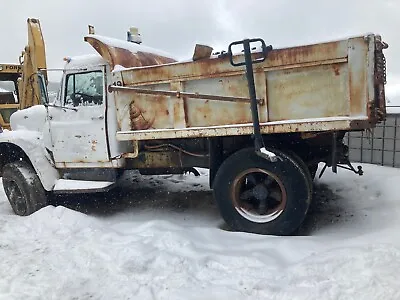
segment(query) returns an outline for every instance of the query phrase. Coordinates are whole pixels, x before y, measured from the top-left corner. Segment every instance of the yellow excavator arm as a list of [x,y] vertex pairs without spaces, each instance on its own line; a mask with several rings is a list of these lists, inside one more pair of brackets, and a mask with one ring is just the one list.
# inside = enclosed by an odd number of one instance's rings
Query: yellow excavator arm
[[47,69],[46,60],[45,45],[39,20],[37,19],[30,18],[27,20],[28,32],[28,43],[20,57],[20,63],[22,67],[22,75],[18,82],[20,105],[21,109],[36,105],[41,103],[41,95],[38,74],[39,72],[44,76],[46,86],[48,81],[46,67]]

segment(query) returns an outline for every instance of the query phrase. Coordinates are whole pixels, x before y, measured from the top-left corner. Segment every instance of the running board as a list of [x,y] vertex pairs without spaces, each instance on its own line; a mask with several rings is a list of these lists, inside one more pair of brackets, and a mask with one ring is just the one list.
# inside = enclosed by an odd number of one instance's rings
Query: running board
[[115,182],[105,181],[92,181],[78,180],[58,179],[53,189],[53,192],[62,193],[81,193],[100,192],[104,192],[110,190],[115,184]]

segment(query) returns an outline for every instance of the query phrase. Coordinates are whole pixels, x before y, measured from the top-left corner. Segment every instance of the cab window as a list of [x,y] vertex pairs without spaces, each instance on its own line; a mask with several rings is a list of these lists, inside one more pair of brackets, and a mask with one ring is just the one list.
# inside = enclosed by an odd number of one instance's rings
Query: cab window
[[100,71],[95,71],[93,72],[79,73],[75,74],[71,74],[67,75],[66,80],[65,106],[93,106],[102,105],[103,101],[103,92],[104,88],[103,81],[103,73]]
[[39,74],[38,77],[39,84],[40,90],[41,105],[42,104],[48,104],[49,102],[47,92],[44,76]]
[[0,77],[0,104],[17,104],[19,103],[18,99],[17,88],[16,82],[13,81],[3,80]]

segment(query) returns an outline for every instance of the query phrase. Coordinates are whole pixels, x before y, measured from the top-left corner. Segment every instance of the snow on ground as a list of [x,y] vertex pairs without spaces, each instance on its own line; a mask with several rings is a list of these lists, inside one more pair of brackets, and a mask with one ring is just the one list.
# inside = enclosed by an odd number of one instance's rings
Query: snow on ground
[[153,176],[141,177],[134,174],[123,177],[121,186],[130,187],[105,194],[86,196],[78,200],[78,196],[57,197],[54,204],[26,218],[14,216],[2,191],[0,195],[0,299],[240,299],[400,299],[399,283],[400,255],[400,169],[364,165],[365,175],[361,177],[341,169],[337,176],[329,172],[315,183],[315,199],[308,218],[296,237],[281,237],[254,235],[227,231],[219,215],[207,184],[207,176]]

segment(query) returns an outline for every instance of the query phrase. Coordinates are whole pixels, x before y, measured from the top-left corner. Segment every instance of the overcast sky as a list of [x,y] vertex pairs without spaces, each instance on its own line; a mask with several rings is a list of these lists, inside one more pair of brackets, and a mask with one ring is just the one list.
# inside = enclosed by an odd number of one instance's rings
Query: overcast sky
[[97,34],[125,39],[127,29],[131,26],[139,27],[144,44],[167,51],[180,58],[187,58],[191,56],[195,43],[206,43],[219,50],[225,50],[229,42],[247,37],[261,37],[269,44],[279,47],[318,42],[371,32],[381,34],[390,47],[386,52],[388,71],[388,91],[389,97],[400,91],[400,0],[337,0],[333,1],[317,0],[203,0],[199,1],[185,0],[89,0],[1,0],[2,14],[0,30],[2,38],[0,53],[1,62],[17,62],[18,56],[27,41],[26,18],[31,17],[40,18],[45,41],[49,67],[59,67],[63,65],[62,57],[89,53],[93,53],[93,49],[82,40],[87,31],[87,24],[95,25]]

